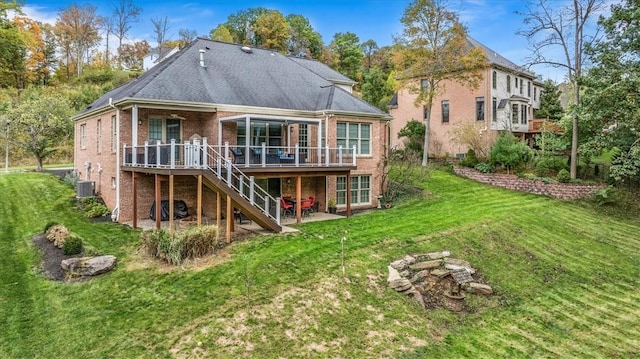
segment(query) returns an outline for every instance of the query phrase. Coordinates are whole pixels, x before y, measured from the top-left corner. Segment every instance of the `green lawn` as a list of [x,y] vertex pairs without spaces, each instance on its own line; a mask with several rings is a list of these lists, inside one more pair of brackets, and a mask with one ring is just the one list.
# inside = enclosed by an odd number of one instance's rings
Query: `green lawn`
[[[635,357],[640,351],[640,221],[617,219],[585,206],[493,188],[436,170],[425,185],[428,192],[424,199],[403,202],[388,210],[363,213],[346,220],[302,224],[300,233],[261,237],[229,246],[211,265],[170,269],[159,265],[142,265],[137,232],[109,223],[91,224],[73,209],[73,191],[54,177],[42,174],[6,174],[0,178],[0,358],[213,357],[231,358],[324,357],[489,358],[574,357],[578,358]],[[426,311],[386,287],[387,264],[411,252],[450,250],[454,256],[473,262],[497,294],[488,298],[468,297],[469,313],[455,314],[443,309]],[[29,238],[54,219],[81,235],[95,251],[118,256],[120,261],[114,272],[87,282],[68,284],[50,282],[38,273],[39,255]],[[346,278],[342,277],[340,239],[345,234]]]

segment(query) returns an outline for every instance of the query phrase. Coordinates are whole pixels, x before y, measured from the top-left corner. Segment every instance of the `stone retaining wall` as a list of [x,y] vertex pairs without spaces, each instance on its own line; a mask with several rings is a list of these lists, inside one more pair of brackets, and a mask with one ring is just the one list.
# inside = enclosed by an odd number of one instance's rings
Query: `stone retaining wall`
[[548,196],[564,200],[572,200],[591,197],[597,189],[604,188],[606,185],[594,185],[561,183],[545,183],[540,180],[533,180],[519,177],[515,175],[488,173],[482,173],[470,168],[454,167],[454,170],[457,175],[495,186],[518,191]]

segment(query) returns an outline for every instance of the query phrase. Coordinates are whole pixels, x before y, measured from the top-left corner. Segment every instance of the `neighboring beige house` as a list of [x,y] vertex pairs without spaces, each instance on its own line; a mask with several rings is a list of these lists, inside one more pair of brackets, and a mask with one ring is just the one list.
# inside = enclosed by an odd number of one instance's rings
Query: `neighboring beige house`
[[[139,218],[149,218],[152,204],[164,200],[185,200],[191,214],[199,218],[203,215],[220,220],[221,210],[232,228],[232,210],[236,208],[266,229],[281,231],[281,198],[292,197],[296,206],[295,215],[300,222],[302,199],[315,197],[317,210],[326,211],[329,199],[336,199],[338,207],[349,214],[352,208],[369,208],[377,205],[376,198],[382,190],[379,161],[383,156],[391,117],[350,93],[353,81],[316,61],[290,57],[272,51],[202,39],[197,39],[174,55],[157,64],[135,80],[109,92],[73,117],[75,129],[74,167],[81,181],[95,181],[95,189],[121,222],[133,221],[135,227]],[[160,226],[159,205],[155,223]]]
[[[489,66],[484,70],[480,86],[476,89],[469,89],[451,81],[444,83],[444,91],[435,97],[431,114],[431,128],[430,157],[463,157],[469,148],[454,139],[450,130],[463,123],[472,123],[477,126],[479,133],[492,139],[496,136],[499,130],[508,130],[525,140],[531,140],[532,134],[540,132],[540,120],[535,120],[535,111],[539,109],[542,84],[533,73],[527,71],[473,39],[469,38],[470,44],[483,50]],[[391,147],[402,148],[404,139],[397,136],[398,132],[412,119],[424,121],[423,107],[416,107],[414,103],[416,96],[405,89],[399,91],[390,104],[390,114],[394,118],[390,126]]]
[[147,71],[162,61],[173,55],[179,51],[180,51],[178,47],[170,48],[164,48],[160,47],[154,49],[143,57],[143,70]]

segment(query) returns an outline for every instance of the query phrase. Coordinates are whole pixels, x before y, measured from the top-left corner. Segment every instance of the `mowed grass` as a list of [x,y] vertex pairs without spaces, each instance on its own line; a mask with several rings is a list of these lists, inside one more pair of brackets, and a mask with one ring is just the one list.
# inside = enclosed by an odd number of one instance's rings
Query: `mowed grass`
[[[10,358],[101,357],[219,357],[223,358],[348,357],[512,358],[555,357],[597,358],[606,357],[636,357],[640,351],[640,221],[615,219],[590,208],[547,198],[497,189],[435,170],[425,187],[427,196],[402,203],[389,210],[365,212],[343,220],[303,224],[297,234],[264,236],[231,245],[207,265],[194,265],[171,269],[151,264],[139,254],[138,232],[115,224],[91,224],[73,209],[73,191],[52,176],[36,174],[0,175],[0,356]],[[387,264],[409,253],[450,250],[454,256],[471,261],[496,292],[490,297],[467,296],[468,313],[456,314],[443,309],[426,311],[386,287]],[[85,282],[68,284],[51,282],[38,273],[39,255],[29,239],[53,219],[81,235],[95,251],[117,255],[120,262],[113,273]],[[343,237],[346,276],[342,275],[340,242]]]

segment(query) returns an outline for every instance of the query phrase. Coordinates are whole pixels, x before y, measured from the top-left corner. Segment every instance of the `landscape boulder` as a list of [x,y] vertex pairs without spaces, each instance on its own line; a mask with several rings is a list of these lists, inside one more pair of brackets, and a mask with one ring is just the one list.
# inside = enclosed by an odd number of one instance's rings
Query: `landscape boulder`
[[104,255],[106,256],[73,258],[66,259],[61,262],[61,267],[70,274],[74,276],[94,276],[105,273],[113,269],[116,264],[116,257],[112,255]]

